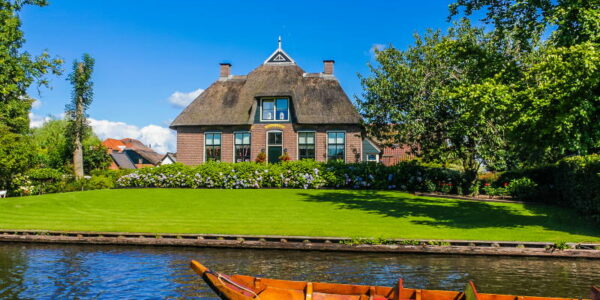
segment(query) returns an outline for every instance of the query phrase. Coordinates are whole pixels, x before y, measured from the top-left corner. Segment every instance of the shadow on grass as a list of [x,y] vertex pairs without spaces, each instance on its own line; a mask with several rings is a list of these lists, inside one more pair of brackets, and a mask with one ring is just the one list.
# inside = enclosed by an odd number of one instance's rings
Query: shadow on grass
[[[331,191],[315,194],[303,193],[299,194],[307,199],[304,201],[335,203],[341,209],[355,209],[392,218],[420,218],[421,220],[411,220],[413,224],[425,225],[437,227],[472,229],[479,228],[520,228],[530,226],[540,226],[546,229],[574,234],[600,237],[600,229],[589,221],[580,217],[572,210],[555,206],[532,204],[523,206],[516,204],[508,205],[488,202],[466,201],[417,197],[399,193],[375,191],[353,191],[349,192]],[[430,220],[422,220],[422,218],[427,218]]]

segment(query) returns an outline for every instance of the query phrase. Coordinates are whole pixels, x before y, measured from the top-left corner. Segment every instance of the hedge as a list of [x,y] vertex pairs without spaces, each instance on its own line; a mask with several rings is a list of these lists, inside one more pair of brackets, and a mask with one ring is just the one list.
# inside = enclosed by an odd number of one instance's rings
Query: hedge
[[520,178],[530,178],[536,185],[531,187],[528,198],[523,200],[542,202],[555,204],[567,207],[573,207],[585,215],[588,215],[597,221],[600,221],[600,155],[594,153],[593,155],[568,157],[561,160],[554,164],[544,166],[537,168],[523,169],[504,173],[500,177],[494,184],[500,185],[506,182],[510,182]]
[[382,189],[396,189],[408,191],[416,191],[452,193],[462,193],[463,176],[461,172],[434,166],[423,165],[416,162],[402,162],[394,166],[386,166],[376,163],[359,163],[349,164],[338,162],[322,163],[309,160],[283,162],[276,164],[263,164],[250,162],[236,163],[210,162],[193,167],[189,167],[179,164],[166,165],[161,167],[140,169],[130,174],[120,177],[117,181],[117,187],[160,187],[183,188],[267,188],[271,187],[286,188],[323,188]]

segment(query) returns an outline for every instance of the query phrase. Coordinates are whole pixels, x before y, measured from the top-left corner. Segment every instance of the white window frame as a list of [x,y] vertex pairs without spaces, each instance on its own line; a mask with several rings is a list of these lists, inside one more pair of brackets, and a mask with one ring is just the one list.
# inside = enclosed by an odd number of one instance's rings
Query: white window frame
[[269,139],[268,137],[270,132],[280,132],[281,134],[281,138],[282,156],[284,152],[284,135],[283,130],[275,129],[273,130],[269,130],[265,132],[265,148],[266,160],[267,164],[269,160],[268,154],[269,156]]
[[206,138],[206,134],[212,134],[219,133],[221,136],[220,140],[221,142],[221,160],[219,161],[222,161],[223,140],[223,133],[220,131],[206,131],[207,132],[204,132],[203,140],[204,138],[203,145],[204,145],[203,150],[203,163],[205,163],[207,162],[206,157],[206,143],[207,139]]
[[239,133],[246,133],[250,134],[250,161],[252,161],[252,135],[251,131],[234,131],[232,134],[232,141],[233,147],[232,162],[235,163],[236,163],[236,148],[235,139],[236,139],[235,135]]
[[314,137],[315,155],[314,159],[316,162],[317,158],[317,134],[316,130],[300,130],[296,132],[296,160],[300,160],[300,156],[299,151],[300,153],[299,144],[299,133],[314,133]]
[[339,133],[343,132],[344,134],[344,152],[343,161],[346,162],[347,152],[347,131],[345,130],[330,130],[326,131],[326,161],[329,161],[329,141],[328,134],[331,133]]
[[375,154],[375,160],[369,160],[369,155],[374,155],[372,154],[366,154],[367,158],[366,159],[367,162],[379,162],[379,154]]
[[[260,108],[260,121],[263,122],[289,122],[291,117],[290,114],[290,106],[291,102],[289,97],[262,97],[259,104]],[[286,99],[287,101],[287,119],[283,120],[277,120],[276,117],[276,112],[277,110],[276,105],[277,99]],[[274,104],[274,118],[273,120],[263,119],[263,101],[266,100],[273,100]]]

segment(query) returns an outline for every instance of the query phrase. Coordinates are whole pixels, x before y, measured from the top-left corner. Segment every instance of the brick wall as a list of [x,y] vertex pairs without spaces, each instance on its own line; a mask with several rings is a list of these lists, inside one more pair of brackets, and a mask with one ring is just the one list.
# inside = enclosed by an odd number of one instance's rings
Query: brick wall
[[386,147],[382,149],[381,161],[384,165],[389,166],[394,165],[401,161],[410,160],[416,157],[410,153],[411,149],[407,144],[403,146],[396,146]]
[[182,163],[186,165],[195,165],[199,164],[203,162],[203,155],[204,135],[200,128],[196,127],[178,127],[177,130],[177,161]]
[[182,127],[177,129],[177,161],[187,165],[196,165],[202,163],[204,158],[204,133],[208,131],[217,132],[221,132],[221,161],[228,162],[234,162],[234,137],[233,133],[237,131],[251,131],[251,160],[254,161],[261,150],[267,151],[267,131],[281,131],[283,140],[283,149],[287,149],[288,155],[294,160],[298,158],[297,139],[297,131],[316,131],[315,151],[316,161],[326,161],[327,157],[327,131],[346,131],[346,143],[345,150],[347,162],[356,162],[360,161],[362,149],[362,141],[360,127],[357,125],[323,125],[301,126],[288,123],[277,123],[275,124],[255,124],[251,126],[214,126]]

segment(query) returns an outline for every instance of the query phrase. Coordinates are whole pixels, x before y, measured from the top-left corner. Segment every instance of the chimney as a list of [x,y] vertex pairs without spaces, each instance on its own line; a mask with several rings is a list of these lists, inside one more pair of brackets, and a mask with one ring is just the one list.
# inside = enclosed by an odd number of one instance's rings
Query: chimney
[[225,78],[229,77],[230,73],[231,65],[230,63],[221,63],[220,66],[220,76],[221,78]]
[[335,61],[333,60],[325,60],[323,61],[324,65],[324,74],[329,75],[333,75],[334,65]]

